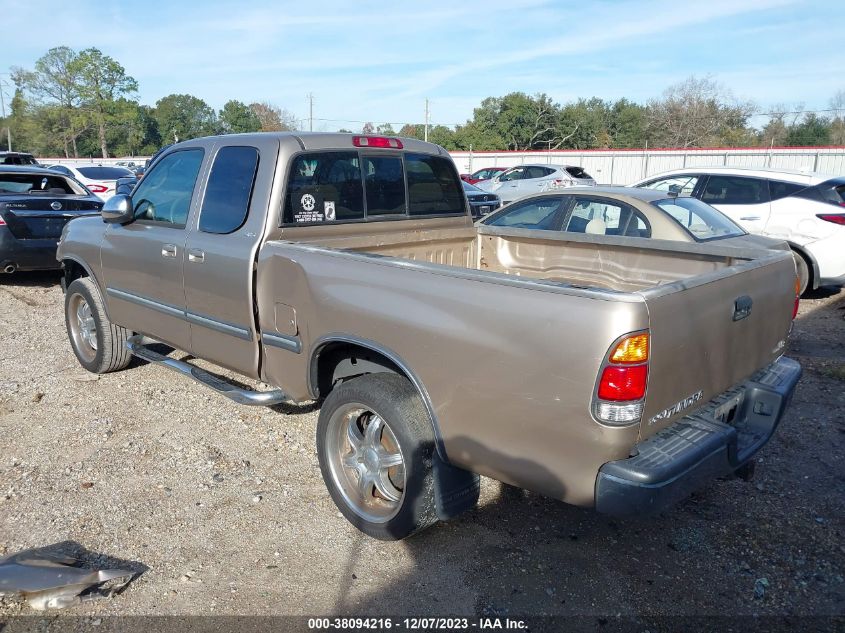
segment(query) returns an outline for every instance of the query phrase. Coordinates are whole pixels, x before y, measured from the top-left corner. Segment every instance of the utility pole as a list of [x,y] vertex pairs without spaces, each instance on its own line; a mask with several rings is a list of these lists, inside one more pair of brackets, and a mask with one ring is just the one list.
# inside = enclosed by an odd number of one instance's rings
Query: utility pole
[[3,83],[0,79],[0,113],[6,125],[7,137],[7,150],[12,152],[11,135],[9,121],[6,120],[5,104],[3,90]]
[[427,143],[428,139],[429,121],[429,100],[427,97],[425,100],[425,114],[424,135],[424,139]]
[[308,93],[307,98],[308,96],[309,102],[309,131],[313,131],[313,108],[314,98],[313,93]]

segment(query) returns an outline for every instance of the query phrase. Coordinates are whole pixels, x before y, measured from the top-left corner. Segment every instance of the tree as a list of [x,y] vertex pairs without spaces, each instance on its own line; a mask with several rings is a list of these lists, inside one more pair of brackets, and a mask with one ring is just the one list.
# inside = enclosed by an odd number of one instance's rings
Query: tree
[[390,123],[385,123],[377,126],[376,131],[379,135],[392,136],[397,135]]
[[805,116],[803,120],[789,129],[786,140],[786,145],[791,146],[822,146],[830,144],[830,121],[811,112]]
[[215,111],[203,100],[188,94],[171,94],[157,101],[153,115],[158,125],[158,129],[163,143],[170,143],[213,134],[217,133],[218,124]]
[[230,100],[225,104],[219,115],[219,119],[221,128],[224,133],[239,133],[256,132],[262,129],[262,125],[260,120],[256,113],[247,105],[237,100]]
[[286,110],[268,102],[262,102],[260,103],[253,103],[249,105],[250,110],[256,115],[260,123],[260,131],[291,131],[297,129],[297,122],[294,116]]
[[832,111],[830,126],[830,142],[835,145],[845,145],[845,90],[839,90],[830,101],[830,107]]
[[738,101],[724,88],[710,77],[699,78],[692,76],[682,82],[669,87],[664,91],[662,99],[649,101],[647,108],[648,137],[654,146],[681,147],[699,147],[719,145],[724,137],[739,128],[746,128],[748,120],[755,108],[751,103]]
[[84,106],[91,114],[98,131],[100,148],[103,158],[108,158],[107,129],[114,121],[116,99],[125,95],[137,92],[138,85],[135,79],[127,75],[122,65],[96,48],[82,50],[68,66],[78,78],[78,94]]
[[375,130],[374,125],[370,122],[368,122],[364,124],[362,128],[361,133],[367,135],[373,134]]
[[14,68],[12,74],[13,80],[19,88],[26,90],[40,104],[55,106],[53,114],[58,117],[56,132],[61,139],[65,157],[73,156],[78,157],[77,139],[86,129],[83,115],[79,109],[81,104],[80,85],[81,80],[77,53],[70,48],[62,46],[53,48],[37,60],[33,71],[27,71],[21,68]]

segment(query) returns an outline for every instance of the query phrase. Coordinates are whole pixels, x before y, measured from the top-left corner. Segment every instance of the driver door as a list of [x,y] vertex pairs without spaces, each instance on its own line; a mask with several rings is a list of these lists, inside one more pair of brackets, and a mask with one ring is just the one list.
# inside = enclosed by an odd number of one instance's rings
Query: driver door
[[105,234],[101,249],[102,268],[106,284],[106,300],[111,320],[133,331],[145,334],[182,350],[191,350],[191,331],[186,316],[186,301],[183,286],[183,273],[189,216],[195,215],[196,192],[205,152],[201,146],[176,150],[161,158],[133,192],[132,199],[135,219],[127,225],[110,224]]

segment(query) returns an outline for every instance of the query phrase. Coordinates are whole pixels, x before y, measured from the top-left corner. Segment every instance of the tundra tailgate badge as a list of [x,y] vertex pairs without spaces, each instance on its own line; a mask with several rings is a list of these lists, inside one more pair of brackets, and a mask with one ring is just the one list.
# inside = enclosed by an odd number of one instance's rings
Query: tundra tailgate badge
[[649,426],[661,420],[671,417],[680,412],[688,408],[703,398],[703,390],[699,390],[699,391],[687,397],[671,406],[656,414],[656,415],[649,419]]

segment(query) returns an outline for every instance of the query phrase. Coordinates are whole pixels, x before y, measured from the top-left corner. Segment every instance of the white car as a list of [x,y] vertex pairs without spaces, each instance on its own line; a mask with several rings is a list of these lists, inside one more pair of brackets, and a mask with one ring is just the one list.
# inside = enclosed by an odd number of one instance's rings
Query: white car
[[541,192],[569,186],[584,185],[592,186],[597,183],[582,167],[576,166],[540,164],[525,164],[508,169],[487,180],[476,183],[477,188],[499,195],[502,204],[506,204],[524,196]]
[[73,177],[84,185],[93,193],[104,201],[113,196],[116,189],[116,182],[119,178],[134,177],[134,173],[126,167],[94,165],[75,166],[58,164],[49,166],[49,168]]
[[769,169],[752,169],[725,167],[702,167],[670,171],[637,182],[633,186],[674,192],[681,196],[693,196],[715,207],[751,233],[784,240],[792,247],[802,292],[824,285],[845,285],[845,178],[816,173]]

